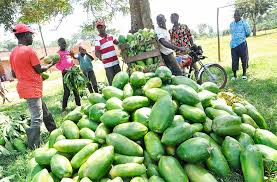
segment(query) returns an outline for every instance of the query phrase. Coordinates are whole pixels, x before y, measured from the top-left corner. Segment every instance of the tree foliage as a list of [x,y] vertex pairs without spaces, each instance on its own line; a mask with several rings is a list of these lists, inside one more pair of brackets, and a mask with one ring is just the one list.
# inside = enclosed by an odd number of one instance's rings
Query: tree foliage
[[109,21],[119,13],[127,14],[129,11],[129,7],[128,0],[81,0],[83,1],[78,1],[78,3],[81,3],[88,13],[94,17],[94,19],[102,18],[106,20],[107,21]]
[[243,13],[244,17],[249,18],[251,21],[253,25],[253,34],[255,37],[257,29],[256,27],[258,18],[262,16],[268,12],[274,6],[275,0],[247,0],[249,1],[241,0],[237,0],[235,1],[236,5],[236,9],[240,10]]
[[202,34],[205,34],[208,27],[208,25],[206,24],[199,24],[198,26],[197,24],[198,32],[200,35]]
[[66,16],[70,14],[71,14],[73,9],[71,5],[70,0],[28,0],[30,1],[26,1],[26,3],[21,8],[20,14],[21,14],[20,18],[18,20],[19,22],[28,23],[38,23],[38,24],[46,22],[59,15]]
[[0,43],[0,50],[6,50],[11,51],[17,44],[18,43],[12,40],[5,40],[5,42]]
[[75,7],[83,6],[87,12],[89,17],[90,17],[89,22],[101,18],[106,20],[107,22],[110,21],[120,13],[125,14],[130,13],[131,17],[131,27],[132,31],[136,31],[142,28],[154,28],[153,23],[151,17],[150,5],[149,0],[24,0],[2,0],[0,3],[0,24],[4,24],[6,29],[10,28],[17,20],[24,23],[39,23],[39,24],[47,22],[53,18],[61,14],[61,20],[66,16],[72,13]]
[[197,29],[198,29],[199,36],[212,36],[214,35],[214,31],[212,26],[204,23],[197,25]]
[[0,3],[0,24],[3,24],[6,30],[11,28],[15,20],[18,16],[18,14],[21,8],[25,3],[25,1],[23,0],[1,0]]
[[153,23],[151,17],[150,5],[149,0],[24,0],[5,0],[0,2],[0,24],[4,24],[6,29],[10,28],[13,24],[17,21],[25,23],[37,23],[39,24],[47,22],[53,18],[61,14],[61,20],[66,16],[72,13],[74,9],[75,5],[79,8],[81,4],[87,12],[89,17],[91,17],[89,21],[94,21],[100,18],[104,19],[107,21],[111,21],[113,17],[116,17],[118,13],[126,14],[130,12],[131,16],[131,30],[136,31],[142,28],[154,28]]
[[46,22],[59,15],[65,16],[70,14],[72,12],[72,8],[70,0],[1,0],[0,3],[0,24],[4,25],[6,30],[11,28],[14,24],[15,22],[30,23],[42,23]]
[[[93,23],[88,23],[84,24],[81,28],[81,32],[74,34],[72,38],[72,42],[73,44],[77,43],[77,41],[81,39],[82,40],[88,40],[93,41],[99,33],[98,32],[95,26],[95,25],[94,21]],[[113,29],[107,28],[106,31],[107,33],[112,35],[117,36],[119,35],[119,31],[115,29]]]

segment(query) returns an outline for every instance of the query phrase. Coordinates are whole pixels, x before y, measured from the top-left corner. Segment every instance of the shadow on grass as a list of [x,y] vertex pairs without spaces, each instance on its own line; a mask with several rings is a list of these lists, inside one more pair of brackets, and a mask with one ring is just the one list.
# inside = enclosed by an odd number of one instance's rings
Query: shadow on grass
[[[266,120],[269,126],[269,129],[276,134],[277,130],[277,91],[276,93],[277,87],[277,79],[272,77],[273,78],[263,79],[255,78],[255,75],[253,75],[249,74],[249,79],[246,81],[241,80],[238,76],[238,80],[232,83],[229,79],[226,89],[227,90],[231,91],[241,96],[245,99],[251,103],[259,110]],[[227,72],[230,79],[232,77],[232,73],[231,68],[226,68]]]
[[[258,37],[268,36],[274,34],[276,34],[277,32],[277,31],[273,32],[269,32],[268,34],[268,32],[261,34],[255,36],[254,38],[260,38]],[[263,30],[263,32],[264,32],[264,31]]]

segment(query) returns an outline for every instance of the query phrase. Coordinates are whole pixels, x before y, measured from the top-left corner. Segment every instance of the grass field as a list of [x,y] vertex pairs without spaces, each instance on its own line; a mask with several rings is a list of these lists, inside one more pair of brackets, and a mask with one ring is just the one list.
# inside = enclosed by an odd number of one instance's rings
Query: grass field
[[[250,80],[246,81],[238,80],[235,82],[228,81],[226,89],[240,95],[250,102],[254,104],[263,115],[268,123],[272,132],[277,133],[277,49],[277,29],[269,32],[265,35],[261,31],[257,37],[250,37],[248,41],[250,60],[250,65],[248,75]],[[66,113],[61,113],[62,87],[61,76],[59,72],[54,72],[51,76],[49,80],[44,82],[44,98],[58,125],[60,125],[61,122]],[[30,157],[30,153],[24,154],[7,157],[0,156],[0,177],[14,175],[16,176],[10,181],[23,182],[26,176],[27,162]],[[204,52],[208,57],[204,62],[217,62],[217,38],[211,38],[207,39],[198,40],[197,43],[203,46]],[[221,40],[221,44],[222,62],[220,62],[226,69],[230,78],[232,75],[230,66],[231,64],[229,42],[229,37],[223,37]],[[28,114],[27,108],[23,100],[21,100],[14,98],[12,104],[1,105],[0,110],[1,111],[15,110],[19,112],[23,112]],[[94,66],[98,81],[105,81],[105,75],[101,64],[98,63]],[[221,180],[225,182],[243,181],[241,175],[235,173],[228,179]],[[6,86],[10,91],[15,91],[15,83],[11,83]],[[72,110],[75,106],[72,97],[69,102],[69,107],[68,111]],[[48,136],[48,135],[44,133],[43,138],[45,142]],[[3,170],[1,172],[1,166]]]
[[[226,89],[234,92],[242,96],[247,100],[254,104],[257,108],[263,114],[270,126],[270,128],[275,134],[277,131],[277,86],[277,73],[276,75],[277,67],[277,29],[276,29],[266,33],[261,32],[255,37],[250,37],[248,40],[249,54],[250,58],[248,74],[249,79],[248,81],[244,81],[240,79],[235,82],[228,81]],[[229,37],[222,37],[221,40],[221,52],[222,62],[220,62],[226,69],[228,73],[229,79],[232,75],[231,66],[231,56],[229,45]],[[208,56],[207,62],[213,62],[217,61],[217,38],[211,38],[213,39],[199,40],[198,43],[203,46],[204,52]],[[238,75],[242,75],[242,70],[240,70]]]

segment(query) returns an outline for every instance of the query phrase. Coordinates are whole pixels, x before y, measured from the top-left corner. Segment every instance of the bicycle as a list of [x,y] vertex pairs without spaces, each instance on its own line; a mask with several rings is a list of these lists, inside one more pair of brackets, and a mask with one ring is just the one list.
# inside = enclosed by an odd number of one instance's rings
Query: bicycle
[[[203,51],[201,46],[194,45],[190,48],[190,52],[186,55],[178,55],[176,56],[176,60],[179,64],[182,70],[183,74],[183,76],[187,76],[187,77],[197,81],[198,84],[201,84],[205,82],[212,82],[218,85],[221,89],[225,87],[227,82],[227,74],[224,68],[220,65],[216,63],[209,63],[205,64],[201,61],[207,58],[207,57],[203,55]],[[201,66],[199,70],[198,67],[197,63]]]

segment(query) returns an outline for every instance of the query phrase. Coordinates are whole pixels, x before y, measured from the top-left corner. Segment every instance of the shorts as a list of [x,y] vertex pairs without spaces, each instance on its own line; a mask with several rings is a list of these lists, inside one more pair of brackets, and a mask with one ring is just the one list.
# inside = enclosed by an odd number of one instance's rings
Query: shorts
[[239,70],[239,59],[241,59],[242,64],[242,68],[245,69],[249,68],[248,67],[248,63],[249,59],[248,50],[247,42],[245,42],[236,47],[231,49],[232,61],[232,70],[235,71]]

